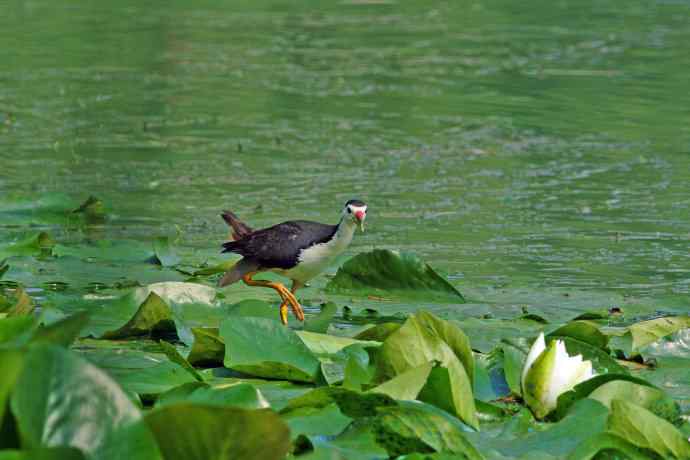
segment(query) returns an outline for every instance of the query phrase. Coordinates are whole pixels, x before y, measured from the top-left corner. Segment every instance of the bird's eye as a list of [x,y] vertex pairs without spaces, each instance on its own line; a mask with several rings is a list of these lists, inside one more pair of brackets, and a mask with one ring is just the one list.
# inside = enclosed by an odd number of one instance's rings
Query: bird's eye
[[352,211],[352,210],[349,206],[347,209],[348,214],[349,213],[353,212]]

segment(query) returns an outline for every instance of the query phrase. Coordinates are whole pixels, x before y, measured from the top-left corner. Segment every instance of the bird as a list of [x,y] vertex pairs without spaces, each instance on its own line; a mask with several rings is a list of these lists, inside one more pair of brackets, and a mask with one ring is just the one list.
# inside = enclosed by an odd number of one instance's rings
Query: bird
[[[367,205],[361,200],[353,199],[347,201],[342,211],[339,224],[333,225],[304,220],[286,221],[270,227],[255,230],[243,222],[232,212],[228,210],[222,212],[221,217],[231,228],[231,240],[222,244],[222,253],[235,253],[241,255],[242,259],[223,275],[218,283],[221,288],[242,280],[247,286],[259,286],[273,289],[280,295],[282,302],[279,309],[280,320],[286,326],[288,322],[288,305],[297,319],[304,322],[304,311],[295,296],[296,291],[327,268],[333,260],[347,249],[352,240],[357,226],[363,233],[367,210]],[[293,281],[290,291],[282,283],[252,279],[255,275],[262,272],[274,272]]]

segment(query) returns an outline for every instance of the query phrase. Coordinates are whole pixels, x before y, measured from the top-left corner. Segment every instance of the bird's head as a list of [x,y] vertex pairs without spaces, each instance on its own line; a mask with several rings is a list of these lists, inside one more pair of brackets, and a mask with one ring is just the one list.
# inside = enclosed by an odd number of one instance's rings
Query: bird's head
[[354,223],[359,226],[360,230],[364,232],[364,221],[366,217],[367,205],[363,202],[359,200],[349,200],[345,205],[343,212],[343,219],[350,219]]

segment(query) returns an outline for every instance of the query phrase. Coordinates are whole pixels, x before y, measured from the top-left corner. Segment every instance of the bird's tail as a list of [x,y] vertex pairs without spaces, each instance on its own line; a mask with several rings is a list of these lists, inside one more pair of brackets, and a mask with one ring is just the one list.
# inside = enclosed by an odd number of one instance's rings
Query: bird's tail
[[232,239],[237,240],[242,238],[254,232],[254,230],[243,222],[232,212],[226,209],[221,215],[223,219],[232,229]]
[[219,281],[218,286],[223,287],[234,283],[240,280],[245,274],[257,271],[259,268],[259,264],[257,263],[243,258],[239,261],[227,272],[223,276]]

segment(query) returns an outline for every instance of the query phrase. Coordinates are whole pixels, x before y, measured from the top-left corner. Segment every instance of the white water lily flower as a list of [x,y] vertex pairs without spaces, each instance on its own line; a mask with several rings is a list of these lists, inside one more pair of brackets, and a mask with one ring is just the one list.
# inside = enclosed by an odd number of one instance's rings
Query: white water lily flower
[[551,341],[547,348],[544,336],[542,332],[531,348],[526,359],[522,374],[522,382],[523,398],[537,418],[541,419],[556,408],[558,396],[565,392],[570,390],[576,385],[591,378],[595,375],[592,369],[592,363],[588,360],[584,361],[581,355],[569,356],[562,340]]

